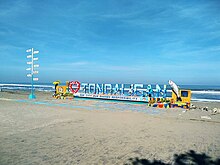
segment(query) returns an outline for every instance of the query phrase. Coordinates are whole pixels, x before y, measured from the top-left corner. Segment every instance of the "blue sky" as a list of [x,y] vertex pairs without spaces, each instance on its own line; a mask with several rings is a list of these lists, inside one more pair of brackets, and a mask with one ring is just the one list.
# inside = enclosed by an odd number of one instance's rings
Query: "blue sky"
[[39,56],[39,82],[51,82],[58,79],[62,81],[71,80],[78,80],[82,82],[115,83],[142,83],[146,84],[153,83],[158,83],[162,84],[171,79],[178,84],[205,84],[220,85],[220,0],[208,0],[175,1],[163,0],[110,0],[106,1],[102,0],[46,0],[0,0],[0,82],[30,82],[29,78],[26,78],[27,59],[25,50],[32,47],[40,51]]

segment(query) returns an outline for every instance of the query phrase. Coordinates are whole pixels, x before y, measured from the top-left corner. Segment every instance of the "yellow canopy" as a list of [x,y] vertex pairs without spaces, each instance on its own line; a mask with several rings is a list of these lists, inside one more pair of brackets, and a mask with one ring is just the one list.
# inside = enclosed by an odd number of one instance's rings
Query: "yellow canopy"
[[56,80],[58,81],[54,81],[53,84],[56,85],[61,83],[60,80]]

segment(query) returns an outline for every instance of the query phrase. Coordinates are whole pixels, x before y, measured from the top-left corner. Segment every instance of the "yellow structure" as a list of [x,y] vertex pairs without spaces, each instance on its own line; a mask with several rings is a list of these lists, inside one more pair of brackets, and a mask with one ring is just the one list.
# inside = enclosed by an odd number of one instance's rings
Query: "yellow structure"
[[[183,90],[179,90],[179,94],[182,100],[181,102],[186,103],[190,103],[191,101],[191,90],[187,90],[181,89]],[[172,94],[172,99],[175,103],[177,101],[177,97],[175,93],[173,91]]]
[[58,81],[54,81],[53,84],[55,85],[59,85],[60,84],[60,80],[56,80]]
[[68,86],[57,86],[56,89],[56,93],[58,93],[65,94],[67,90],[66,91],[67,87]]
[[60,83],[62,83],[58,80],[52,83],[55,85],[55,93],[53,95],[54,98],[59,99],[73,99],[74,95],[73,94],[69,92],[69,81],[66,82],[66,86],[59,86]]

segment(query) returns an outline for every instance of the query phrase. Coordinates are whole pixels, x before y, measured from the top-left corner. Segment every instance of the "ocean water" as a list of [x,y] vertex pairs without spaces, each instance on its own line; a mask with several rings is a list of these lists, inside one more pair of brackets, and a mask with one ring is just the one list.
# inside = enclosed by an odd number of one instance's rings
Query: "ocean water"
[[[219,86],[203,85],[179,85],[180,89],[190,89],[192,92],[192,101],[205,101],[209,102],[213,101],[216,102],[220,102],[220,84]],[[0,83],[0,89],[5,90],[31,90],[31,85],[26,83]],[[40,91],[54,92],[54,85],[51,83],[39,83],[34,85],[35,90]],[[167,96],[170,97],[171,95],[171,89],[169,85],[167,85]],[[130,86],[130,84],[125,84],[125,88],[129,88]],[[152,88],[155,89],[155,87],[156,86],[152,85]],[[163,84],[159,87],[163,88]],[[144,85],[145,90],[146,88],[146,86],[148,85]],[[64,85],[66,84],[62,84],[60,85]],[[126,91],[125,94],[126,96]],[[113,85],[114,87],[114,84]]]

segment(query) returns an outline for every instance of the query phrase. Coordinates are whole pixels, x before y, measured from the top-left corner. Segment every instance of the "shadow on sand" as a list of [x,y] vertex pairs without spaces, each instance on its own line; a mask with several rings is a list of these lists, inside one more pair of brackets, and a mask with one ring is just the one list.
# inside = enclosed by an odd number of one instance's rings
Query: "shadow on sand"
[[[174,155],[174,159],[172,165],[189,165],[189,164],[196,165],[220,165],[220,158],[214,160],[209,156],[204,153],[196,153],[195,151],[191,150],[183,154],[176,154]],[[164,161],[159,160],[155,160],[151,161],[147,159],[140,159],[136,157],[137,158],[130,158],[128,163],[124,165],[170,165],[172,164],[166,163],[162,162]]]

